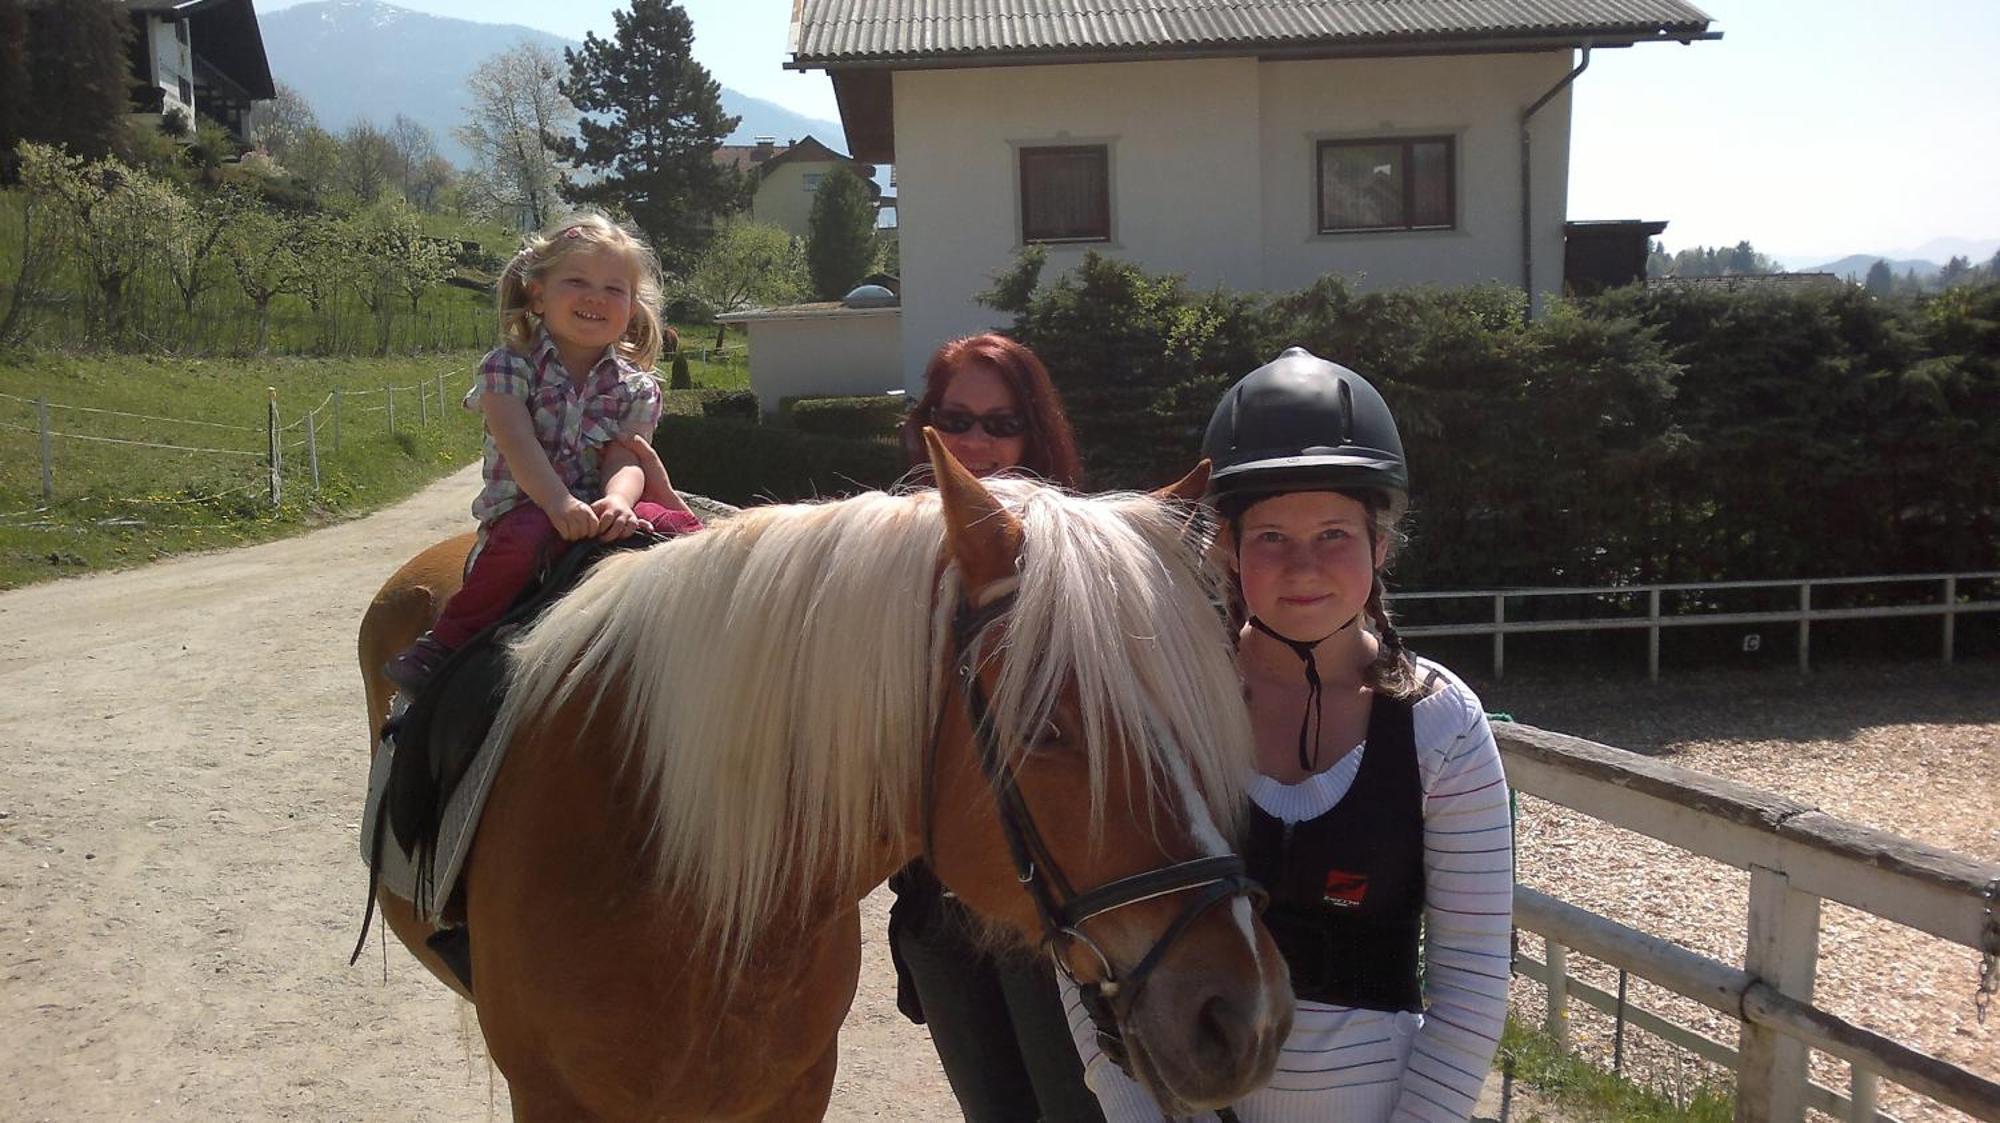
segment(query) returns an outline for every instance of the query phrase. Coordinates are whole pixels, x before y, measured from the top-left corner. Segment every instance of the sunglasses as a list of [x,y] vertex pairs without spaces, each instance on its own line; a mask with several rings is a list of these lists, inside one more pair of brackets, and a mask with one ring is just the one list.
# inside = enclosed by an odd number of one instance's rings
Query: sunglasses
[[988,436],[997,439],[1017,437],[1025,432],[1028,422],[1022,414],[1010,411],[999,411],[983,414],[975,414],[965,411],[940,409],[933,411],[930,424],[941,433],[959,436],[968,432],[976,425],[983,429]]

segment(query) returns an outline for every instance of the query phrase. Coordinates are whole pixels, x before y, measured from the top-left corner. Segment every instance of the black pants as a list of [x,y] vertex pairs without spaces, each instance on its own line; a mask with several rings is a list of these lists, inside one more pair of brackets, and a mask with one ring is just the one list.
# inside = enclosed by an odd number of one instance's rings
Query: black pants
[[1086,1084],[1049,960],[1032,954],[989,956],[970,941],[970,918],[955,898],[946,897],[928,870],[916,862],[893,882],[899,893],[890,924],[890,945],[899,971],[899,1008],[927,1026],[967,1123],[1102,1123],[1103,1116]]

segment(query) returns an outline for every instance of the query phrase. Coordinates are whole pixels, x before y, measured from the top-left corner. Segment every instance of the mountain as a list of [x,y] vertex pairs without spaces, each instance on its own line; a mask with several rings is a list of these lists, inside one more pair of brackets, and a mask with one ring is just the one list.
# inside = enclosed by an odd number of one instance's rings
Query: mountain
[[[471,162],[464,148],[451,135],[463,120],[466,100],[463,83],[482,61],[525,40],[559,51],[581,45],[549,33],[517,25],[490,24],[428,15],[374,0],[317,0],[259,15],[260,28],[274,78],[301,91],[326,129],[336,132],[365,118],[385,128],[399,112],[431,128],[443,156],[462,167]],[[742,117],[729,142],[748,143],[756,136],[775,136],[781,143],[810,134],[836,150],[847,151],[841,125],[808,117],[771,102],[723,88],[724,112]]]
[[1918,279],[1928,279],[1937,275],[1942,266],[1929,260],[1884,258],[1878,255],[1856,254],[1828,263],[1810,266],[1796,271],[1832,273],[1852,281],[1862,281],[1877,260],[1887,260],[1892,271],[1898,278],[1913,270]]

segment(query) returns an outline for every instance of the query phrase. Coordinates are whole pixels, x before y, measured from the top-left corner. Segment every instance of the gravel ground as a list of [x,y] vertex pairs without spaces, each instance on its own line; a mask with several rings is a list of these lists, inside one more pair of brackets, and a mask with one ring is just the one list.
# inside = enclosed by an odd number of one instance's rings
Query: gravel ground
[[[1684,766],[1787,795],[1837,816],[1991,862],[2000,861],[2000,666],[1990,662],[1953,667],[1833,668],[1803,679],[1788,673],[1679,674],[1656,686],[1642,680],[1587,683],[1515,680],[1477,685],[1489,709],[1510,712],[1520,721],[1659,756]],[[1743,962],[1748,874],[1581,815],[1549,802],[1523,796],[1518,843],[1521,882],[1733,965]],[[1973,1016],[1977,958],[1972,951],[1843,906],[1827,903],[1823,908],[1816,1002],[1839,1016],[1985,1076],[2000,1079],[2000,1011],[1981,1027]],[[1626,1069],[1637,1078],[1671,1091],[1727,1076],[1655,1038],[1627,1029]],[[1630,1000],[1733,1046],[1736,1024],[1690,1001],[1634,980]],[[1611,1019],[1572,1002],[1574,1039],[1581,1051],[1608,1066],[1611,1055]],[[1880,1109],[1904,1120],[1955,1120],[1969,1117],[1884,1082]],[[1545,1002],[1539,984],[1515,981],[1516,1013],[1539,1025]],[[1845,1092],[1849,1076],[1847,1063],[1815,1053],[1811,1067],[1818,1082]],[[1571,972],[1615,992],[1616,971],[1572,954]],[[1539,938],[1523,934],[1523,952],[1542,959]]]

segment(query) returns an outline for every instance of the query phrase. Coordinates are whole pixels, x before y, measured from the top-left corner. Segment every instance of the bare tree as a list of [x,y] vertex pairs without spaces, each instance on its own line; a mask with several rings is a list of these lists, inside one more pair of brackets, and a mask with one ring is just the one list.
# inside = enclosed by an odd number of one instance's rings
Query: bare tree
[[560,203],[559,192],[565,171],[550,141],[575,130],[578,110],[560,91],[559,78],[567,71],[561,58],[553,50],[525,42],[482,63],[466,82],[471,101],[465,122],[453,134],[474,154],[474,173],[467,187],[493,209],[508,213],[523,227],[539,227],[549,222]]
[[392,151],[391,178],[405,199],[413,201],[417,182],[424,166],[438,155],[435,138],[430,128],[398,112],[387,131],[386,138]]
[[396,153],[390,137],[364,119],[349,127],[340,137],[339,185],[357,200],[365,204],[377,201],[392,182]]
[[316,114],[302,94],[295,88],[281,82],[276,84],[276,98],[256,103],[252,115],[251,139],[282,165],[307,132],[318,128]]

